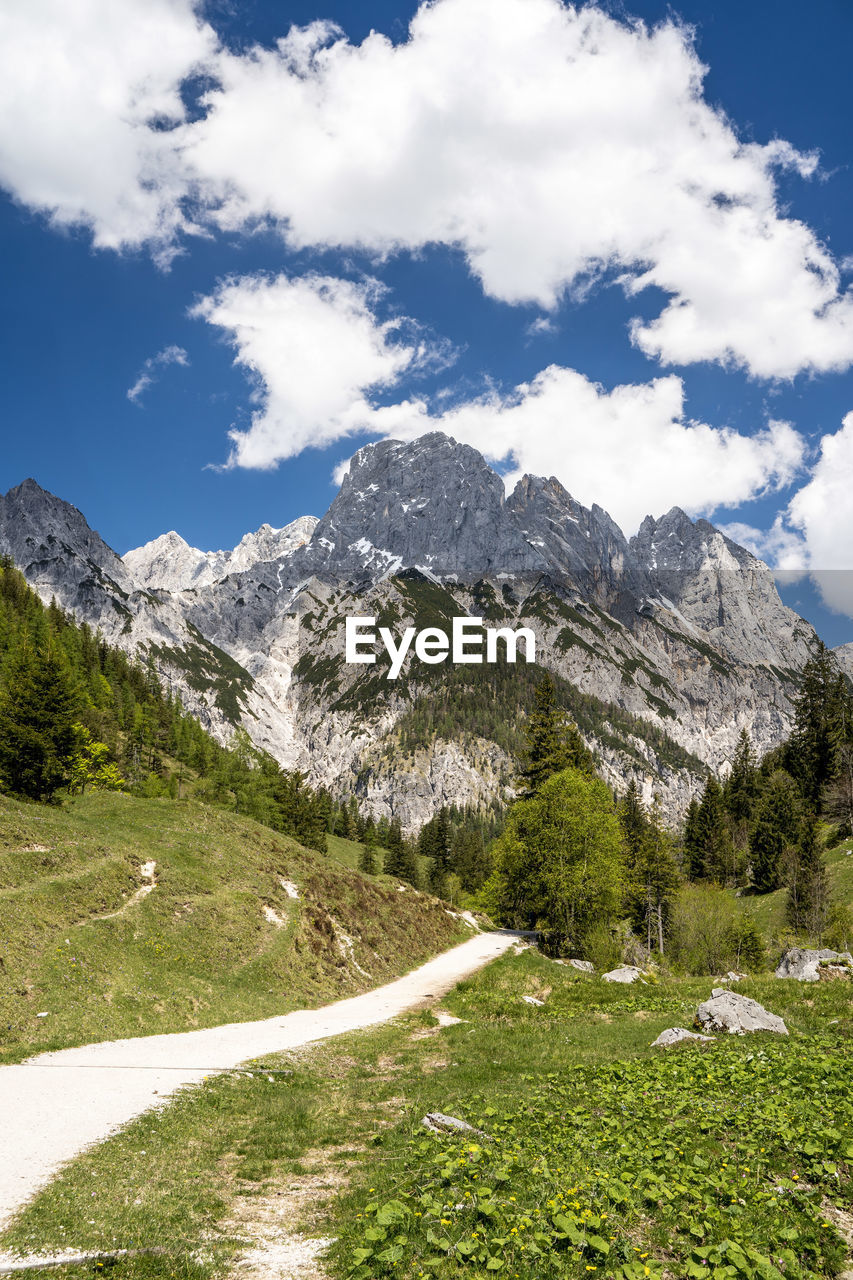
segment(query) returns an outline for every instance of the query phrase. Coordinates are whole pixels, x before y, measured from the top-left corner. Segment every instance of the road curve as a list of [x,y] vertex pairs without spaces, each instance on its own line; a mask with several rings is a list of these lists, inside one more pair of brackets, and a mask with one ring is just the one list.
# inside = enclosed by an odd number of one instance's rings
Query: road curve
[[24,1063],[0,1067],[0,1228],[71,1159],[187,1085],[195,1084],[213,1071],[232,1068],[251,1059],[379,1024],[451,989],[454,985],[515,945],[521,935],[505,931],[479,934],[402,977],[375,990],[314,1010],[301,1010],[255,1022],[233,1023],[203,1030],[112,1041],[43,1054]]

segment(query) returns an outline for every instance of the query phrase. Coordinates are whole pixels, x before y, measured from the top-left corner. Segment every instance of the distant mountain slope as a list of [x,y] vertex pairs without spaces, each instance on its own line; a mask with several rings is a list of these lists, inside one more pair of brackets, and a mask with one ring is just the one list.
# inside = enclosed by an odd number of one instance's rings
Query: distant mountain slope
[[122,558],[133,579],[140,586],[170,591],[208,586],[231,573],[249,569],[257,563],[284,558],[309,541],[318,522],[315,517],[304,516],[277,530],[264,523],[256,532],[246,534],[238,545],[231,551],[204,552],[192,547],[174,531],[162,535],[141,547],[127,552]]
[[529,706],[534,671],[523,668],[426,666],[410,658],[397,681],[387,681],[384,654],[373,667],[344,662],[344,620],[348,614],[373,614],[397,633],[408,624],[446,626],[459,613],[536,631],[538,665],[551,671],[615,787],[635,775],[648,795],[659,789],[670,812],[682,809],[706,767],[723,765],[744,727],[760,749],[778,742],[790,727],[792,690],[815,635],[810,625],[782,604],[769,568],[706,521],[692,521],[677,507],[658,520],[649,517],[630,541],[601,507],[584,508],[554,479],[525,476],[507,497],[503,482],[476,451],[435,432],[410,443],[384,441],[358,450],[328,511],[316,524],[308,516],[278,531],[265,526],[230,553],[199,553],[172,533],[120,559],[87,526],[81,514],[29,482],[0,499],[0,550],[8,550],[43,596],[53,594],[128,647],[147,650],[220,736],[239,718],[254,739],[287,766],[305,768],[313,780],[333,786],[346,778],[378,813],[395,813],[409,829],[427,820],[437,804],[499,803],[512,779],[515,721]]

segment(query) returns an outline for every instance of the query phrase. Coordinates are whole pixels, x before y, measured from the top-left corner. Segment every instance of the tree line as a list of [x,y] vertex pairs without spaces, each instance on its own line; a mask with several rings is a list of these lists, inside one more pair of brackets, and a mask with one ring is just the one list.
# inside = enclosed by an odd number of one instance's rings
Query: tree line
[[793,930],[820,937],[833,911],[824,861],[822,831],[829,827],[836,839],[853,834],[853,700],[847,678],[839,671],[831,653],[818,641],[804,668],[794,704],[794,724],[787,740],[758,759],[746,730],[742,732],[726,777],[709,776],[701,797],[690,802],[683,833],[685,869],[692,882],[712,882],[758,894],[786,889],[787,920]]
[[821,642],[804,667],[795,700],[793,729],[788,739],[759,760],[746,733],[742,733],[729,769],[722,778],[710,775],[700,798],[692,800],[681,831],[667,831],[657,796],[646,804],[634,780],[618,798],[597,774],[596,762],[556,697],[554,683],[546,675],[537,689],[535,707],[526,724],[526,747],[519,776],[519,797],[508,811],[504,831],[491,850],[493,870],[480,895],[481,904],[503,924],[539,929],[557,947],[589,956],[618,955],[616,932],[625,920],[646,952],[668,953],[712,972],[730,963],[759,968],[765,943],[749,913],[735,910],[732,889],[759,894],[786,888],[787,921],[793,932],[819,940],[850,935],[849,907],[831,898],[823,852],[827,839],[853,834],[853,719],[850,686]]

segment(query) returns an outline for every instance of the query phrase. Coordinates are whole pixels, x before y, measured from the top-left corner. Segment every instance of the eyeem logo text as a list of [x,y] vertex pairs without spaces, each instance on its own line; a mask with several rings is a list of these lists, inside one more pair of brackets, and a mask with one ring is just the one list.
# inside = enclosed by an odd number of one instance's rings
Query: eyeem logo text
[[[395,681],[414,642],[414,655],[426,664],[437,664],[449,658],[455,664],[495,663],[498,659],[498,642],[503,642],[507,662],[515,664],[519,640],[524,640],[524,655],[527,663],[535,663],[535,634],[528,628],[483,628],[483,618],[467,616],[453,617],[451,637],[441,628],[428,627],[417,632],[415,627],[407,627],[398,642],[389,628],[379,627],[378,634],[391,660],[387,678]],[[377,654],[367,647],[376,645],[375,616],[355,616],[345,618],[345,659],[347,663],[374,664]]]

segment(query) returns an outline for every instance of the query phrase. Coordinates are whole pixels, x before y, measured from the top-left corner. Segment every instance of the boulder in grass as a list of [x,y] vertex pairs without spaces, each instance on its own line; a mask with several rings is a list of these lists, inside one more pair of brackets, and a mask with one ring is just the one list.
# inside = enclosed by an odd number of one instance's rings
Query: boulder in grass
[[603,980],[607,982],[623,984],[630,984],[643,979],[643,971],[635,966],[627,966],[622,966],[602,975]]
[[766,1031],[787,1035],[787,1027],[781,1018],[769,1012],[758,1001],[723,988],[717,988],[712,991],[712,998],[700,1005],[697,1011],[697,1022],[705,1031],[738,1034]]
[[668,1048],[680,1042],[687,1041],[713,1042],[713,1037],[705,1035],[680,1027],[672,1027],[662,1032],[652,1044],[652,1047]]
[[807,982],[816,982],[820,980],[822,971],[826,970],[826,976],[853,976],[853,957],[849,952],[841,953],[828,949],[807,949],[795,947],[788,947],[782,956],[775,972],[776,978],[787,978]]
[[471,1134],[489,1140],[490,1136],[464,1120],[442,1113],[435,1112],[426,1114],[422,1119],[421,1124],[433,1133]]
[[520,998],[526,1003],[533,1006],[540,1007],[544,1006],[545,1002],[542,1000],[532,996],[524,995]]
[[588,973],[594,973],[595,971],[594,965],[588,961],[577,959],[569,959],[566,963],[578,970]]

